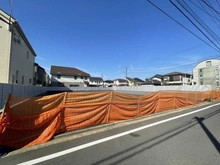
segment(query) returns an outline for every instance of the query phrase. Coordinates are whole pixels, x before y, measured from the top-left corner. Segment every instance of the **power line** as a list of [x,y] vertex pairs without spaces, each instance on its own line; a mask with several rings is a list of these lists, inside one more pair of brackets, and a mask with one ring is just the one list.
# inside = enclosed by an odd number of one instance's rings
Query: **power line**
[[167,13],[160,8],[149,0],[147,0],[148,2],[160,11],[171,19],[182,27],[196,37],[205,43],[205,44],[209,46],[215,50],[219,52],[220,52],[220,50],[218,49],[217,49],[201,38],[194,33],[190,30],[187,28],[182,24],[176,20]]
[[183,2],[183,3],[179,1],[181,0],[177,0],[177,1],[182,7],[184,9],[198,22],[201,27],[203,27],[203,30],[204,28],[206,32],[211,36],[212,36],[212,39],[213,37],[215,41],[219,43],[219,37],[209,28],[207,24],[205,24],[193,10],[189,7],[187,3]]
[[220,15],[220,13],[209,4],[207,2],[203,0],[201,1],[214,11],[218,14]]
[[193,23],[193,26],[197,28],[213,45],[215,45],[218,50],[219,53],[220,49],[206,34],[192,21],[176,4],[171,1],[173,0],[169,0],[172,5],[178,10],[179,10],[181,14],[187,18],[191,23],[192,25]]

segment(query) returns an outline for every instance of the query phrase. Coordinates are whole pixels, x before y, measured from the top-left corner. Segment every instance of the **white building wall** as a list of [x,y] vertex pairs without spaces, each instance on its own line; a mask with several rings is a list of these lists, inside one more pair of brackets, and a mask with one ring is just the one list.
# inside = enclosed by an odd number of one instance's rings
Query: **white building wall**
[[9,75],[9,69],[10,57],[11,39],[11,32],[7,29],[9,29],[9,25],[2,20],[0,18],[0,67],[0,82],[3,83],[8,83]]
[[218,67],[220,70],[220,60],[212,59],[208,60],[206,60],[201,62],[198,64],[197,65],[193,70],[193,81],[196,82],[197,85],[200,85],[200,75],[199,70],[203,68],[206,68],[207,66],[207,61],[211,61],[212,66]]
[[34,70],[34,65],[35,57],[32,53],[23,39],[16,29],[17,28],[13,28],[12,42],[11,44],[12,46],[11,51],[10,70],[9,79],[9,83],[17,83],[15,82],[13,82],[13,76],[15,81],[16,81],[17,78],[17,82],[19,84],[33,85]]

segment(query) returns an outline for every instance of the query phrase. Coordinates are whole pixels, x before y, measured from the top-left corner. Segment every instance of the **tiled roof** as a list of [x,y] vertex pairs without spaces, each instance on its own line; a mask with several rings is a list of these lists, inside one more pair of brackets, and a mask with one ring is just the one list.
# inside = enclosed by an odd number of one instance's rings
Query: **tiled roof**
[[73,76],[83,76],[90,77],[90,74],[87,73],[78,69],[69,67],[57,66],[53,66],[52,64],[50,72],[51,75],[56,75],[60,74],[58,75]]
[[188,73],[176,72],[172,72],[164,75],[162,76],[166,76],[179,75],[192,75]]
[[142,82],[140,83],[146,82],[138,78],[134,78],[134,81],[137,82]]
[[90,77],[90,81],[94,81],[103,82],[103,79],[100,77]]
[[127,80],[133,82],[133,79],[129,77],[126,77]]
[[127,80],[123,79],[116,79],[113,81],[117,81],[122,83],[124,83],[122,82],[127,83]]

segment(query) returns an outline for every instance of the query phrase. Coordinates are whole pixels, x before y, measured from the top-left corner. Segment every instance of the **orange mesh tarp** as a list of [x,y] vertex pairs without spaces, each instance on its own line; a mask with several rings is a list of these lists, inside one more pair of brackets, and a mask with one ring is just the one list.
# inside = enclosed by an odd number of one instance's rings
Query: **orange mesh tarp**
[[75,130],[96,125],[130,119],[150,114],[167,110],[201,103],[209,99],[216,100],[220,98],[220,94],[218,90],[214,91],[198,92],[176,91],[161,91],[142,96],[135,96],[127,94],[124,94],[112,91],[88,92],[71,92],[63,93],[41,97],[25,98],[13,96],[10,96],[6,104],[4,112],[0,117],[0,145],[8,146],[14,149],[43,143],[51,139],[56,134],[71,130]]

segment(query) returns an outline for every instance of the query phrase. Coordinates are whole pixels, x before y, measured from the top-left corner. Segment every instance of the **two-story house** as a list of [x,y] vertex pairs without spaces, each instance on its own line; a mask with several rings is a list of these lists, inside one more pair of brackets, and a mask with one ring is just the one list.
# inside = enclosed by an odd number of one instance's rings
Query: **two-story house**
[[104,87],[112,87],[112,86],[114,82],[115,81],[109,80],[105,80],[103,83]]
[[133,78],[134,82],[134,85],[137,86],[143,85],[142,84],[142,83],[146,82],[139,78]]
[[17,20],[2,10],[0,8],[0,58],[1,56],[0,65],[0,83],[7,83],[14,84],[14,83],[18,84],[33,85],[34,69],[34,63],[36,55],[36,54],[24,33]]
[[99,87],[103,86],[103,79],[100,77],[90,77],[89,84],[89,86],[94,87]]
[[89,81],[90,81],[90,74],[87,73],[83,71],[76,68],[67,67],[59,66],[51,66],[50,75],[51,73],[51,86],[58,86],[75,87],[83,87],[87,86]]
[[128,86],[128,81],[126,79],[122,79],[118,78],[120,79],[115,79],[114,81],[114,85],[117,86]]
[[126,81],[127,79],[128,85],[129,86],[134,86],[134,79],[129,77],[125,77]]
[[187,73],[176,72],[173,72],[163,75],[163,85],[190,85],[192,82],[192,75]]
[[36,63],[35,62],[34,71],[34,85],[48,86],[49,84],[50,79],[48,74],[46,73],[45,69]]

